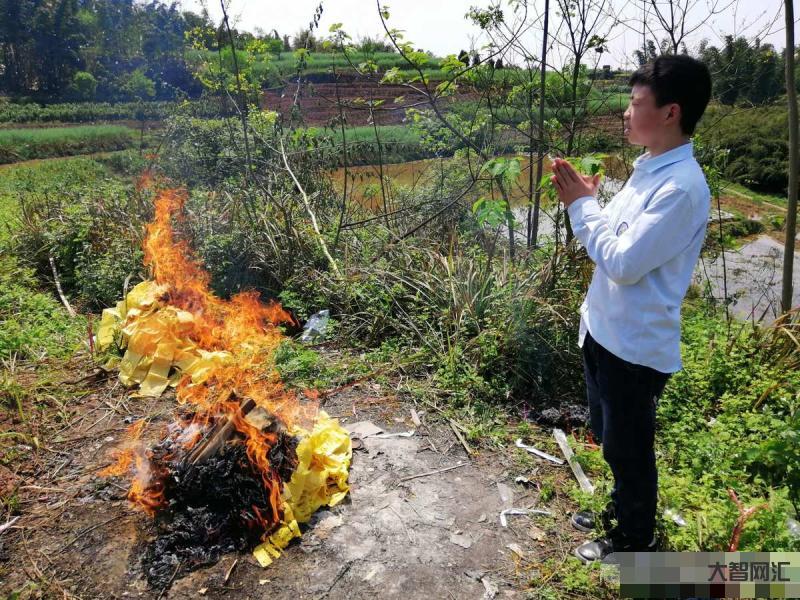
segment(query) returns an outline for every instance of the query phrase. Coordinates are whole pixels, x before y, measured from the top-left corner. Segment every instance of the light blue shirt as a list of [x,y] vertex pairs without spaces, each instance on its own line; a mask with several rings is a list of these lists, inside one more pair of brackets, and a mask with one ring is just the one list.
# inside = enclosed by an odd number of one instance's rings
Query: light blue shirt
[[591,196],[582,197],[567,207],[574,233],[596,265],[592,280],[580,310],[579,346],[582,347],[587,329],[597,342],[615,355],[629,362],[643,365],[670,374],[682,368],[680,353],[680,307],[691,281],[705,237],[710,207],[710,192],[703,172],[693,155],[692,141],[653,157],[647,152],[635,159],[633,173],[620,191],[603,207]]

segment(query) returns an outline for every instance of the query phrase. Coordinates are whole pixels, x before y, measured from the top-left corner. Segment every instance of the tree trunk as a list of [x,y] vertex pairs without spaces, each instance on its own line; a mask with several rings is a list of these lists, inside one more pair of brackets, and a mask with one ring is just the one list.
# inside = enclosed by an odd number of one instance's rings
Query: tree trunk
[[[580,59],[576,56],[572,74],[571,107],[570,125],[567,142],[567,155],[571,156],[574,149],[577,115],[577,106],[578,84],[580,68]],[[568,213],[565,209],[564,214],[564,220],[566,232],[565,244],[567,244],[573,239],[573,233]]]
[[795,60],[794,51],[795,45],[793,0],[785,0],[786,53],[785,70],[789,116],[788,202],[785,226],[786,231],[784,253],[781,307],[783,312],[790,310],[792,305],[793,285],[793,269],[796,226],[798,183],[798,114],[797,95],[795,79]]
[[[534,181],[533,158],[534,154],[533,143],[534,136],[533,113],[533,70],[531,66],[528,71],[529,80],[528,107],[528,138],[529,142],[528,149],[528,181],[529,185],[528,194],[528,206],[526,224],[526,246],[530,249],[532,245],[532,223],[534,208]],[[541,148],[541,143],[539,146],[539,153]]]
[[540,99],[538,121],[538,128],[539,146],[537,154],[536,179],[535,181],[536,187],[534,202],[532,232],[530,235],[529,246],[536,247],[538,243],[539,214],[541,201],[541,189],[540,182],[543,174],[544,144],[545,99],[546,83],[546,64],[549,6],[549,0],[545,0],[544,14],[543,35],[540,77]]

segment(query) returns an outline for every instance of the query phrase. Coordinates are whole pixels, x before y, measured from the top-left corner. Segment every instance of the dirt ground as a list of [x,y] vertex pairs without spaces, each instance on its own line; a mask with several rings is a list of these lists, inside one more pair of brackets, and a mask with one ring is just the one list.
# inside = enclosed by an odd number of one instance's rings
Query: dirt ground
[[[368,420],[390,433],[413,431],[411,437],[368,437],[355,441],[348,499],[332,509],[319,511],[300,540],[295,540],[278,560],[264,570],[248,553],[226,555],[216,564],[175,579],[169,590],[149,589],[140,567],[141,547],[152,533],[147,516],[130,508],[123,479],[102,479],[95,474],[111,462],[110,452],[120,444],[127,424],[142,417],[166,425],[173,415],[174,399],[133,399],[112,377],[75,381],[91,368],[87,362],[72,365],[73,381],[59,384],[75,391],[60,427],[40,432],[42,448],[23,447],[15,472],[0,473],[0,481],[16,490],[21,518],[0,535],[0,597],[22,590],[21,598],[293,598],[478,598],[531,597],[532,582],[546,582],[553,574],[541,571],[549,558],[563,562],[583,536],[568,526],[568,511],[576,508],[559,492],[543,504],[537,480],[566,481],[572,477],[568,467],[537,460],[521,468],[516,448],[467,452],[447,420],[429,406],[415,406],[421,425],[413,422],[410,403],[389,386],[363,383],[328,397],[323,408],[347,426]],[[509,516],[507,528],[500,525],[500,510],[510,507],[548,509],[553,515]],[[514,483],[517,476],[529,477],[535,485]],[[563,597],[586,598],[578,592]]]

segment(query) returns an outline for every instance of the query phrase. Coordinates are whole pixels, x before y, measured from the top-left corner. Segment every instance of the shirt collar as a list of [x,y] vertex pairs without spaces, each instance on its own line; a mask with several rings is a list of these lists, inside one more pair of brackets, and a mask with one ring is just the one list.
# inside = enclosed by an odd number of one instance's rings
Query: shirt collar
[[640,169],[645,171],[651,173],[664,166],[693,157],[693,145],[692,140],[654,157],[651,157],[649,151],[637,157],[633,163],[634,169]]

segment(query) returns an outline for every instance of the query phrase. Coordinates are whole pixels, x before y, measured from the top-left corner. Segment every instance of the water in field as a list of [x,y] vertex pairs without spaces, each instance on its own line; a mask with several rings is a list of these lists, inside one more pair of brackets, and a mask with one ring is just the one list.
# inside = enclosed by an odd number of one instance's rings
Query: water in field
[[[355,166],[347,168],[347,195],[350,200],[377,212],[382,211],[385,192],[387,205],[391,206],[393,197],[401,186],[411,190],[422,186],[435,185],[445,179],[451,158],[432,158],[399,163],[383,164],[384,181],[388,182],[383,192],[380,187],[380,167],[376,165]],[[509,191],[512,207],[517,207],[528,204],[530,196],[531,169],[527,156],[522,156],[520,175]],[[620,179],[625,179],[624,170],[617,157],[609,157],[606,161],[606,173]],[[339,168],[333,172],[334,182],[340,192],[344,191],[345,169]],[[543,163],[543,175],[550,174],[550,162],[546,157]],[[493,193],[480,192],[484,195],[491,195],[496,198],[500,197],[499,191],[495,189]],[[533,165],[533,179],[535,188],[536,162],[534,158]],[[478,168],[474,163],[471,168],[477,173]],[[543,198],[543,204],[548,205],[547,200]]]
[[[400,195],[413,195],[414,191],[431,186],[442,186],[443,190],[448,189],[445,183],[451,158],[435,158],[383,165],[384,189],[380,185],[380,167],[376,165],[355,166],[347,169],[347,195],[350,203],[355,203],[377,214],[384,213],[384,200],[389,214],[397,204]],[[530,181],[531,173],[527,157],[521,157],[521,168],[519,177],[509,190],[516,227],[516,234],[524,244],[528,216]],[[556,205],[543,195],[539,216],[538,233],[544,236],[552,236],[554,232]],[[465,206],[471,206],[476,199],[482,196],[498,199],[502,196],[497,188],[480,190],[475,188],[463,200]],[[601,196],[608,199],[621,188],[623,181],[606,175],[601,186]],[[624,178],[621,162],[615,156],[606,160],[606,174],[614,173]],[[334,183],[341,194],[345,189],[345,170],[340,168],[333,172]],[[550,175],[550,161],[545,159],[543,166],[543,175]],[[407,212],[409,225],[414,223],[414,215]],[[477,173],[478,167],[466,165],[466,169]],[[535,190],[536,162],[534,158],[533,170]],[[504,226],[501,235],[508,236]]]

